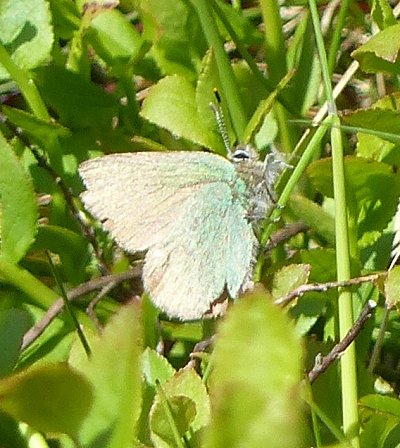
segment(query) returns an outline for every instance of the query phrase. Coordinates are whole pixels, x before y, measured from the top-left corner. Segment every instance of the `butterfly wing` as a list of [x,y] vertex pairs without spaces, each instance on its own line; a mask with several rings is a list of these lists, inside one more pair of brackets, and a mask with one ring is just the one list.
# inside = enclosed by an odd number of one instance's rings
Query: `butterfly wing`
[[143,275],[145,287],[156,304],[170,315],[186,319],[199,318],[219,296],[226,285],[231,296],[235,297],[250,275],[253,251],[256,241],[250,224],[245,220],[246,206],[243,193],[245,186],[238,177],[232,164],[218,155],[196,152],[180,152],[158,153],[140,153],[115,154],[84,162],[79,169],[87,189],[82,195],[85,206],[92,214],[103,222],[103,226],[122,247],[131,252],[147,250]]
[[152,246],[146,254],[143,276],[145,288],[149,292],[155,304],[169,315],[187,320],[200,318],[221,294],[226,286],[230,296],[235,298],[242,287],[246,288],[251,277],[254,251],[257,244],[251,225],[244,218],[245,211],[242,206],[232,195],[231,189],[227,184],[218,182],[202,186],[186,203],[184,216],[180,224],[180,229],[161,245]]

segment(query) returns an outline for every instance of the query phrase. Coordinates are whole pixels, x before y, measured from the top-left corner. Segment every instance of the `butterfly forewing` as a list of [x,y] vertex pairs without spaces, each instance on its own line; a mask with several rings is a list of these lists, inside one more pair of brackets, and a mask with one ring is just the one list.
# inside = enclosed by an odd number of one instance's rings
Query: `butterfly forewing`
[[248,200],[245,194],[246,185],[238,176],[233,165],[222,157],[206,153],[194,152],[168,152],[162,153],[141,153],[115,154],[84,162],[79,169],[87,189],[82,196],[85,206],[94,216],[103,221],[103,225],[123,248],[131,252],[147,250],[143,275],[145,287],[156,304],[171,316],[187,319],[199,318],[219,296],[226,285],[231,296],[235,298],[240,288],[249,280],[254,249],[257,243],[250,224],[245,219]]

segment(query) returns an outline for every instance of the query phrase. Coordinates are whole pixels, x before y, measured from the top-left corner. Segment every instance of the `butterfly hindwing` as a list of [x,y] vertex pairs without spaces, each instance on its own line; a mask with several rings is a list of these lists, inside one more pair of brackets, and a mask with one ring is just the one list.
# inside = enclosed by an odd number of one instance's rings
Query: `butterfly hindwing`
[[251,276],[253,251],[256,241],[251,225],[244,218],[245,211],[240,203],[233,197],[229,185],[222,183],[204,184],[185,204],[186,210],[181,224],[181,230],[175,233],[161,245],[152,246],[146,255],[143,275],[145,288],[149,291],[155,304],[170,315],[187,320],[201,317],[210,307],[211,303],[220,296],[226,286],[230,297],[236,297],[242,285]]

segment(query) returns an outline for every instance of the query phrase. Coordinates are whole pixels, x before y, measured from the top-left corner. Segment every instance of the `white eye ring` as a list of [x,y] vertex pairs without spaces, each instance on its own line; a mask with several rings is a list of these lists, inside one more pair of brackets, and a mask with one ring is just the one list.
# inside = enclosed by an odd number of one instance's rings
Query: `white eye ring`
[[245,149],[237,149],[232,153],[231,160],[234,162],[238,162],[251,159],[250,158],[250,155],[248,151]]

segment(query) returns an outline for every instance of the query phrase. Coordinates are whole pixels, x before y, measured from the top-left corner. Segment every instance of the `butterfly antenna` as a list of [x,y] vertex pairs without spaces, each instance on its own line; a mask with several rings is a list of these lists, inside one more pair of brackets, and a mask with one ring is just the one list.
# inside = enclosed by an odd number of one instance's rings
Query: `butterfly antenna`
[[226,150],[229,155],[231,154],[231,147],[226,126],[226,123],[221,104],[221,99],[217,89],[214,89],[214,94],[216,99],[216,103],[211,102],[210,105],[215,117],[219,131],[224,143]]

